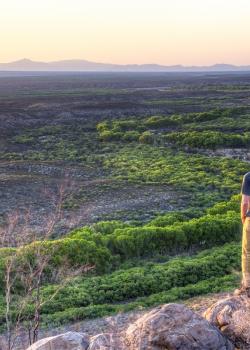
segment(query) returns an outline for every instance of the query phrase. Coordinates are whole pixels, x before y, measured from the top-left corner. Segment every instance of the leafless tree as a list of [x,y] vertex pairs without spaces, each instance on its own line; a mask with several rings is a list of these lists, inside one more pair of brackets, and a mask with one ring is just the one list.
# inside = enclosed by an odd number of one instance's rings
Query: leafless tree
[[[46,220],[43,235],[38,236],[30,230],[28,224],[30,217],[30,209],[26,213],[14,212],[8,215],[5,227],[1,229],[0,234],[1,239],[0,241],[1,247],[5,247],[9,248],[5,260],[5,296],[6,310],[5,314],[7,335],[7,349],[10,350],[14,347],[18,334],[25,329],[28,333],[29,345],[38,340],[38,335],[41,319],[41,310],[44,305],[52,300],[62,288],[74,278],[94,268],[94,266],[87,265],[71,267],[65,257],[60,266],[54,268],[50,275],[50,281],[57,283],[53,294],[48,297],[44,297],[41,291],[46,279],[46,271],[49,267],[55,253],[55,249],[53,245],[47,246],[46,243],[50,240],[56,225],[61,220],[62,216],[63,203],[72,186],[66,178],[58,187],[56,192],[45,190],[48,197],[53,202],[54,210]],[[27,248],[23,242],[32,242],[28,245],[31,250],[32,254],[25,254],[25,249]],[[32,316],[27,314],[27,306],[32,304],[33,308]],[[21,285],[22,291],[17,294],[15,289],[17,284]],[[18,310],[13,309],[18,305]],[[18,247],[13,250],[12,247]]]

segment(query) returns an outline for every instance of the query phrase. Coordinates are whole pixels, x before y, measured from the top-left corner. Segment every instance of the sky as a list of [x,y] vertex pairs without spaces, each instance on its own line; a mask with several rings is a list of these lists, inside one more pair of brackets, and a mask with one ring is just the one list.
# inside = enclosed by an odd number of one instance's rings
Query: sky
[[170,65],[178,64],[191,65],[208,65],[218,63],[228,63],[241,65],[250,64],[250,0],[0,0],[0,62],[7,62],[25,58],[41,61],[47,61],[67,59],[86,59],[91,61],[122,64],[139,63],[154,63]]

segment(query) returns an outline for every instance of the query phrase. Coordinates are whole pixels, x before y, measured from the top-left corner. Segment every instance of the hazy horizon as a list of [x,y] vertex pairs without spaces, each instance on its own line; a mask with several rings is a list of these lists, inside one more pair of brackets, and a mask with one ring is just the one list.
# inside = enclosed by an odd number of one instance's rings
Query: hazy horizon
[[[46,61],[38,60],[28,57],[22,57],[11,61],[0,62],[0,64],[6,64],[25,61],[29,61],[39,63],[47,63],[47,64],[66,61],[84,61],[94,63],[109,64],[116,65],[120,65],[120,64],[120,63],[114,62],[108,62],[94,61],[84,58],[72,58],[70,59],[66,58],[58,60],[54,59]],[[157,62],[148,62],[142,63],[138,62],[134,63],[125,63],[121,64],[122,65],[152,65],[174,66],[193,67],[191,66],[198,67],[208,67],[218,65],[224,65],[245,66],[250,66],[250,61],[249,59],[249,63],[243,64],[243,65],[231,63],[232,62],[214,62],[212,63],[207,65],[191,64],[186,65],[179,62],[178,62],[171,64],[161,64]]]
[[174,65],[179,64],[187,66],[197,65],[201,66],[222,63],[238,65],[249,65],[250,61],[250,4],[249,0],[227,0],[201,2],[197,0],[136,0],[129,0],[125,2],[120,0],[72,0],[45,0],[41,3],[30,0],[13,0],[0,3],[0,44],[3,49],[0,53],[0,63],[15,61],[26,57],[32,60],[44,62],[77,59],[115,64],[144,64],[151,63],[163,65]]

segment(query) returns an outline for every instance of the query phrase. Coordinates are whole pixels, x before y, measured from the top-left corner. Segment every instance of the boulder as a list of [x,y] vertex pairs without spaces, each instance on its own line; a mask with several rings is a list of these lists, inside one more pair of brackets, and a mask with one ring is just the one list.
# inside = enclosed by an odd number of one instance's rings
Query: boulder
[[127,349],[134,350],[160,350],[164,349],[173,350],[231,350],[235,349],[232,344],[215,326],[211,324],[201,316],[188,309],[185,305],[177,304],[168,304],[154,309],[140,318],[126,330],[126,341]]
[[216,326],[218,322],[211,323],[185,306],[180,304],[168,304],[156,308],[140,317],[125,330],[121,333],[103,333],[90,337],[85,334],[70,332],[41,340],[31,346],[26,350],[164,350],[234,350],[234,347],[228,338],[220,332]]
[[243,349],[250,349],[250,300],[247,296],[241,295],[243,296],[230,296],[226,298],[222,299],[218,301],[205,311],[204,316],[210,323],[218,327],[224,335],[226,335],[238,348]]
[[88,335],[80,333],[74,332],[69,332],[62,334],[51,337],[45,338],[41,340],[38,341],[29,347],[27,350],[87,350],[89,347],[89,339]]
[[102,333],[104,334],[100,334],[91,338],[90,346],[89,346],[88,350],[120,350],[124,349],[123,345],[121,344],[119,335],[111,333]]

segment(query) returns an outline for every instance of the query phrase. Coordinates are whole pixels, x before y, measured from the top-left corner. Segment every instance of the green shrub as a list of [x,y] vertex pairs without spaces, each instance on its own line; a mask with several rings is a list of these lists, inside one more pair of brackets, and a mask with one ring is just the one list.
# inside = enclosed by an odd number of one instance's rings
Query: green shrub
[[250,137],[248,134],[238,135],[232,134],[228,134],[216,131],[189,131],[185,132],[172,132],[164,136],[164,139],[168,142],[173,143],[180,146],[186,146],[198,148],[202,148],[215,149],[219,147],[239,147],[239,148],[248,146],[250,143]]
[[[181,213],[168,213],[165,217],[159,216],[144,226],[132,227],[127,224],[118,221],[102,222],[92,225],[92,227],[86,227],[75,230],[68,237],[86,240],[89,242],[94,242],[98,246],[107,248],[111,255],[120,257],[124,261],[127,259],[145,257],[151,257],[155,255],[174,255],[178,253],[207,248],[236,240],[240,240],[241,234],[241,225],[238,205],[238,200],[239,196],[235,196],[229,201],[218,204],[208,210],[208,214],[200,217],[188,220],[189,211]],[[197,217],[202,213],[196,212]]]
[[[176,258],[164,264],[150,264],[144,267],[138,267],[127,270],[117,271],[111,274],[99,277],[79,278],[59,291],[55,298],[43,308],[42,312],[48,314],[64,310],[73,307],[85,307],[89,305],[94,305],[121,302],[162,292],[196,283],[211,278],[222,277],[231,273],[231,271],[240,268],[240,259],[241,253],[239,245],[231,244],[224,247],[207,251],[192,258]],[[47,300],[54,291],[56,286],[51,285],[42,289],[42,294]]]
[[186,218],[185,215],[177,212],[173,213],[168,213],[164,215],[158,216],[149,222],[147,225],[148,226],[164,227],[170,225],[174,224],[177,222],[181,222],[185,221]]
[[19,135],[14,138],[14,142],[16,142],[22,144],[32,144],[35,140],[35,138],[33,136],[29,135]]
[[125,141],[130,141],[128,142],[134,141],[138,141],[140,136],[140,133],[137,131],[128,131],[124,133],[122,137],[122,140]]
[[129,227],[129,225],[121,221],[114,220],[112,221],[103,221],[96,223],[91,226],[94,231],[94,232],[104,234],[110,234],[114,232],[117,229]]
[[[112,257],[108,249],[103,246],[98,245],[92,240],[69,238],[64,238],[58,240],[41,242],[37,241],[28,245],[19,248],[13,249],[7,252],[6,249],[0,249],[0,276],[3,277],[5,268],[5,260],[10,254],[15,254],[17,262],[25,268],[30,264],[35,266],[37,259],[37,252],[43,256],[47,257],[48,263],[44,272],[43,278],[47,279],[49,282],[54,270],[63,266],[66,264],[76,268],[80,266],[89,265],[93,266],[97,274],[108,272],[112,264]],[[4,287],[1,284],[0,290]]]
[[140,257],[151,256],[156,253],[163,254],[170,254],[172,255],[182,251],[188,248],[186,238],[184,233],[180,227],[167,227],[163,228],[159,227],[143,227],[123,229],[116,229],[113,234],[103,239],[109,249],[115,254],[119,254],[124,259],[135,257]]
[[146,127],[153,128],[160,128],[165,127],[174,126],[178,125],[178,122],[176,118],[165,117],[159,116],[153,116],[147,119],[146,119],[145,123],[144,123]]
[[224,214],[228,212],[229,211],[233,211],[237,213],[240,213],[240,203],[241,195],[234,195],[229,201],[216,203],[213,207],[207,209],[207,213],[211,215],[222,214]]
[[123,135],[122,132],[116,132],[108,130],[105,130],[101,132],[99,136],[102,141],[116,141],[121,139]]
[[[98,317],[121,311],[127,311],[141,307],[146,307],[174,301],[212,292],[227,291],[235,287],[239,280],[239,276],[231,273],[231,271],[240,269],[240,260],[241,252],[240,245],[236,244],[229,244],[223,247],[202,252],[195,257],[191,258],[176,258],[164,264],[148,264],[143,267],[118,271],[111,274],[100,277],[78,278],[70,284],[63,287],[52,301],[45,303],[41,310],[43,324],[61,324],[71,321],[80,320],[84,318],[91,318]],[[41,292],[43,300],[48,300],[58,287],[51,285],[43,288]],[[3,328],[5,322],[4,298],[0,298],[0,323]],[[31,315],[32,305],[28,305],[26,311],[26,315]]]
[[112,124],[112,130],[117,131],[124,131],[133,130],[137,129],[138,125],[138,121],[136,120],[119,120],[117,121],[113,121]]
[[139,142],[145,144],[153,144],[154,142],[154,136],[150,131],[146,131],[144,132],[143,132],[139,138]]
[[99,133],[103,133],[104,131],[108,131],[110,128],[110,123],[107,121],[103,121],[105,122],[101,122],[97,124],[97,127],[96,127]]
[[175,287],[167,291],[162,292],[143,297],[138,298],[134,301],[116,304],[106,304],[92,305],[84,307],[73,307],[50,314],[43,314],[42,317],[43,324],[51,327],[51,325],[59,326],[69,322],[75,322],[80,320],[101,317],[119,313],[120,312],[127,312],[136,309],[145,308],[167,303],[179,301],[183,301],[192,297],[213,293],[232,291],[239,283],[239,277],[234,274],[221,277],[215,277],[182,287]]
[[174,225],[163,227],[146,226],[130,228],[117,229],[110,235],[104,236],[103,242],[113,254],[119,254],[124,259],[128,259],[134,257],[148,257],[157,254],[168,254],[173,255],[185,251],[189,251],[195,249],[201,249],[223,244],[230,241],[239,240],[241,227],[240,218],[239,214],[232,211],[222,215],[208,215],[182,223],[178,222]]

